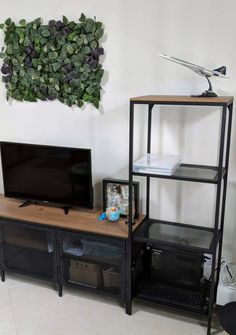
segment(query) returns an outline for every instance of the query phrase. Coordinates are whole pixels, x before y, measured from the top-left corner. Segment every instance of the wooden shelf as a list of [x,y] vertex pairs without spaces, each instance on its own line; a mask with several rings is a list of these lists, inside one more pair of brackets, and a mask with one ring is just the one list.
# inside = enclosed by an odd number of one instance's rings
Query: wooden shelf
[[[98,221],[98,217],[102,210],[83,210],[71,209],[67,215],[65,215],[63,209],[59,208],[40,205],[31,205],[27,207],[19,208],[19,206],[22,202],[18,200],[6,198],[2,195],[0,195],[0,219],[5,219],[3,218],[37,224],[53,227],[97,234],[116,237],[124,239],[128,239],[128,228],[125,222],[125,218],[122,218],[116,222],[110,222],[106,220]],[[133,227],[133,231],[139,226],[143,219],[143,217],[139,217]]]
[[195,97],[187,96],[161,95],[146,95],[148,96],[144,96],[134,97],[129,100],[134,103],[141,104],[151,103],[156,104],[162,104],[169,105],[167,104],[182,105],[180,104],[189,105],[216,105],[220,106],[227,105],[233,103],[233,96],[223,96],[208,98],[210,97]]

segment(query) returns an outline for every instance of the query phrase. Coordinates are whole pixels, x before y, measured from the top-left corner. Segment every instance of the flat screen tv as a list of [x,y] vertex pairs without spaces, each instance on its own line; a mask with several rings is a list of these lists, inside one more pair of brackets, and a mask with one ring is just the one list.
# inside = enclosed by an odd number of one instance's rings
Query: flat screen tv
[[61,147],[40,145],[8,142],[1,142],[1,154],[4,189],[4,196],[9,197],[16,198],[24,200],[46,202],[62,205],[66,207],[74,206],[78,207],[89,208],[93,208],[93,194],[91,164],[91,149]]

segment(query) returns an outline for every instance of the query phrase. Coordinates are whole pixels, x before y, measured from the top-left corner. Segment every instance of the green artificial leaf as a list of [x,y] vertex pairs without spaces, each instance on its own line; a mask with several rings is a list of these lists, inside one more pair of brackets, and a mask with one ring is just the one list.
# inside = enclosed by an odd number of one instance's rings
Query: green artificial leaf
[[14,84],[16,84],[18,81],[18,77],[15,75],[14,74],[11,78],[11,82]]
[[81,100],[78,101],[78,106],[81,108],[83,105],[83,101]]
[[76,103],[76,95],[69,95],[68,98],[70,102],[72,105]]
[[67,17],[63,15],[63,22],[66,26],[67,25],[69,21],[68,21]]
[[88,34],[87,36],[87,40],[90,42],[94,41],[95,39],[94,35],[92,34]]
[[42,65],[40,63],[37,68],[38,71],[41,71],[42,67]]
[[30,45],[31,43],[31,42],[28,36],[25,36],[24,41],[24,46],[26,47]]
[[66,86],[64,90],[65,90],[66,93],[71,93],[72,89],[71,91],[71,87],[67,86]]
[[94,107],[98,109],[99,107],[99,100],[95,99],[93,102],[93,105],[96,106]]
[[65,99],[65,104],[70,107],[72,106],[72,104],[69,99]]
[[98,47],[98,42],[94,40],[94,42],[93,40],[90,44],[91,49],[94,49]]
[[5,53],[4,52],[0,52],[0,57],[2,60],[5,56]]
[[98,21],[97,23],[96,21],[96,25],[97,29],[103,28],[101,27],[103,26],[102,22]]
[[49,52],[48,55],[49,59],[53,60],[57,59],[58,55],[58,52],[54,51],[55,52]]
[[89,86],[86,88],[86,92],[90,94],[91,96],[93,94],[94,90],[92,86]]
[[83,39],[82,39],[79,37],[77,37],[76,42],[78,46],[82,46],[83,44]]
[[40,44],[43,45],[47,43],[47,39],[43,37],[43,38],[40,39]]
[[83,39],[83,44],[86,45],[88,44],[88,40],[85,36]]
[[73,47],[69,44],[67,47],[67,50],[68,54],[72,55],[74,52],[74,51]]
[[104,29],[102,28],[98,28],[95,32],[95,34],[94,34],[97,39],[100,39],[103,35],[104,33]]
[[34,39],[35,44],[40,44],[41,36],[40,34],[35,34]]
[[13,57],[12,60],[12,64],[14,65],[18,65],[19,64],[17,59]]
[[5,22],[5,24],[8,28],[10,26],[12,22],[11,18],[8,18]]
[[12,44],[8,44],[6,50],[6,54],[8,55],[12,55],[13,53],[13,48]]
[[49,37],[50,36],[50,32],[49,29],[45,28],[44,28],[41,33],[42,36],[45,37]]
[[40,17],[36,19],[33,21],[33,29],[35,29],[34,26],[35,24],[38,28],[41,24],[42,20]]
[[89,64],[85,64],[83,67],[84,71],[87,72],[91,72],[91,68]]
[[25,75],[25,71],[23,69],[19,71],[19,73],[20,77],[24,77]]
[[39,78],[39,76],[37,72],[33,72],[31,75],[32,80],[35,80]]
[[69,26],[67,27],[71,30],[74,30],[76,27],[77,26],[75,22],[74,21],[70,21],[67,26]]
[[83,72],[81,76],[81,80],[84,81],[86,81],[88,77],[88,73],[84,72]]
[[40,45],[35,45],[35,51],[38,55],[39,54],[41,50]]
[[32,63],[34,68],[37,68],[38,66],[38,59],[32,59]]
[[0,23],[0,29],[4,29],[5,25],[4,23]]
[[64,61],[65,66],[67,64],[71,64],[71,60],[68,58],[67,57]]
[[81,22],[85,22],[86,17],[84,17],[86,16],[82,13],[79,20]]
[[55,84],[55,89],[58,91],[60,91],[60,88],[58,84]]
[[24,96],[24,100],[26,101],[33,102],[37,102],[37,98],[31,93],[32,94],[28,93],[30,94]]
[[26,20],[25,19],[21,19],[19,22],[20,25],[22,26],[26,26]]
[[91,51],[91,49],[87,46],[83,48],[83,52],[86,54],[89,54]]
[[55,88],[54,90],[54,87],[50,86],[49,86],[48,89],[48,93],[51,97],[52,96],[56,97],[58,94]]
[[85,93],[83,96],[83,100],[88,102],[90,99],[90,98],[89,94]]
[[66,42],[65,38],[63,37],[65,36],[60,35],[57,37],[57,41],[60,45],[64,45]]
[[74,40],[74,36],[75,37],[79,34],[75,31],[71,32],[71,33],[67,35],[67,41],[73,41]]
[[25,87],[26,88],[30,88],[30,87],[29,83],[25,77],[24,76],[21,80],[20,78],[19,84],[20,82],[20,85]]
[[19,44],[17,43],[13,43],[13,48],[14,50],[18,50],[19,48]]
[[60,67],[60,63],[58,62],[52,64],[53,68],[53,71],[56,72]]

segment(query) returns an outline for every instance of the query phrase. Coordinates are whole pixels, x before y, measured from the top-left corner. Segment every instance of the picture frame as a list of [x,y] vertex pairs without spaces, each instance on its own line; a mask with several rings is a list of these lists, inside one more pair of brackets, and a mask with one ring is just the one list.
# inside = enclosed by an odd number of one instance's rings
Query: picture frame
[[[129,183],[127,180],[123,180],[110,178],[104,178],[103,181],[103,211],[105,211],[107,207],[115,206],[120,209],[120,215],[127,217],[128,212],[129,200],[128,194],[129,192]],[[139,182],[133,180],[133,213],[135,219],[139,217]]]

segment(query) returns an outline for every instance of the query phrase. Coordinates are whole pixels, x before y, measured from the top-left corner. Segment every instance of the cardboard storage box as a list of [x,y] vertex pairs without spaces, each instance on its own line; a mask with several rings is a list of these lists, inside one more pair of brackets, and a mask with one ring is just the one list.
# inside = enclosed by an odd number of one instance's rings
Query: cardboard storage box
[[70,277],[69,281],[72,282],[77,283],[91,287],[96,288],[101,284],[101,270],[99,266],[99,265],[91,263],[74,260],[72,259],[70,262],[70,267],[69,271],[70,273]]
[[103,277],[104,287],[109,288],[120,288],[121,284],[121,277],[120,273],[115,270],[114,267],[111,267],[103,269]]

